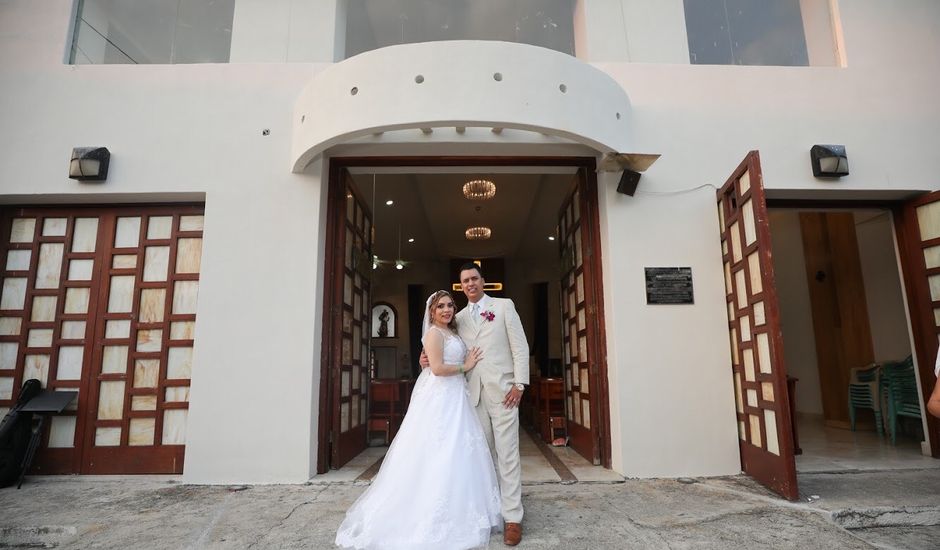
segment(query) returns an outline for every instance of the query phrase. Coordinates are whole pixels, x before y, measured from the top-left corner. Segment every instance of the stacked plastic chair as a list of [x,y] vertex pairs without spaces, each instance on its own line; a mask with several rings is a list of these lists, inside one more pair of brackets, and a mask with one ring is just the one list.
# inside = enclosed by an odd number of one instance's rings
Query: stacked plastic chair
[[856,409],[865,408],[873,410],[875,418],[875,430],[878,435],[882,436],[882,413],[879,389],[880,385],[881,367],[875,363],[865,367],[851,369],[850,380],[848,388],[848,403],[850,423],[853,432],[856,428]]
[[885,404],[887,430],[890,435],[892,444],[896,444],[896,440],[898,429],[898,417],[903,416],[915,418],[919,420],[922,418],[912,356],[908,356],[904,361],[887,365],[883,369],[881,379],[881,394]]

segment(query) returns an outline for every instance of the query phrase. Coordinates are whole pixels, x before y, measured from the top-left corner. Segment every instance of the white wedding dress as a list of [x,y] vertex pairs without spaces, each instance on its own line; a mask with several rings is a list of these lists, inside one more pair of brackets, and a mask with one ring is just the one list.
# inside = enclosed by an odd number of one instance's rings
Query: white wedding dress
[[[370,486],[351,507],[337,533],[335,543],[341,547],[363,549],[465,549],[486,546],[492,533],[502,530],[500,495],[491,454],[477,416],[469,402],[466,382],[464,376],[436,376],[426,367],[416,381],[410,404],[399,431],[390,446],[380,470]],[[467,350],[460,337],[437,328],[430,328],[444,334],[443,363],[451,365],[463,363]]]

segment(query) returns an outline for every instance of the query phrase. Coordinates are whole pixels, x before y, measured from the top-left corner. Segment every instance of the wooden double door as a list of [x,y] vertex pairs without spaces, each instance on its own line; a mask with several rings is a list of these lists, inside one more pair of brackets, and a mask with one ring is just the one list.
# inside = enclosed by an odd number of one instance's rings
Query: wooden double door
[[23,380],[37,378],[48,389],[78,391],[78,396],[64,413],[50,419],[33,469],[45,473],[182,473],[184,455],[203,229],[202,205],[97,208],[10,208],[0,213],[0,285],[0,414],[15,405]]
[[[771,250],[771,235],[759,153],[751,150],[717,193],[731,360],[742,470],[785,498],[795,500],[798,496],[790,407],[783,352],[783,337]],[[933,372],[940,336],[940,192],[933,192],[907,202],[893,205],[893,213],[922,389],[925,402],[936,381]],[[936,419],[927,416],[932,455],[940,458],[940,428]]]

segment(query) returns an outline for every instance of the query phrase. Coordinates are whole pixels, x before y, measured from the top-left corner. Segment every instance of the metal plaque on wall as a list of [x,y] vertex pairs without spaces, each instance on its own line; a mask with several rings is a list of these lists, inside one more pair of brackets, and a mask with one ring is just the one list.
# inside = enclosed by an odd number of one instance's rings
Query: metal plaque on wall
[[694,304],[691,267],[646,267],[645,271],[647,304]]

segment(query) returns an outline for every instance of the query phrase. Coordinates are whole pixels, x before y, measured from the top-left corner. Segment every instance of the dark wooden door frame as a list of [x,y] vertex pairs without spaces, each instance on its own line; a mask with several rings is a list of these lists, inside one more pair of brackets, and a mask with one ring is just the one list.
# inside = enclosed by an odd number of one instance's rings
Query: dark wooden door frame
[[[934,366],[938,352],[938,331],[933,311],[940,303],[931,301],[931,294],[928,285],[928,277],[940,274],[940,268],[927,268],[923,252],[923,247],[940,245],[940,238],[927,241],[921,238],[916,212],[916,208],[925,204],[936,202],[938,192],[933,192],[916,198],[899,205],[892,210],[901,260],[901,276],[905,288],[908,305],[907,310],[915,347],[912,351],[917,360],[923,404],[929,400],[933,387],[932,381],[936,384],[934,376]],[[940,421],[922,408],[921,414],[925,417],[931,454],[935,458],[940,458]]]
[[[593,319],[598,324],[597,341],[592,343],[598,350],[598,372],[596,385],[600,390],[598,397],[598,430],[602,466],[611,468],[611,444],[609,390],[607,362],[606,328],[604,315],[602,271],[602,257],[596,170],[596,159],[592,157],[562,157],[556,156],[534,157],[486,156],[377,156],[373,157],[338,157],[329,159],[328,203],[325,238],[326,243],[334,242],[334,218],[341,213],[334,205],[338,195],[342,195],[343,173],[346,169],[356,167],[424,167],[485,166],[574,167],[586,180],[588,188],[594,191],[588,195],[591,218],[589,231],[594,250],[592,257],[595,288],[597,292],[597,314]],[[330,360],[339,350],[330,345],[334,317],[331,313],[331,293],[335,291],[336,281],[329,280],[337,260],[331,246],[326,246],[324,262],[324,303],[320,361],[320,397],[318,425],[317,473],[325,473],[329,468],[330,445],[329,438],[332,406],[331,399]]]
[[[916,226],[917,220],[913,216],[913,209],[929,194],[925,191],[922,195],[906,200],[858,200],[768,199],[767,204],[768,208],[797,210],[868,209],[878,209],[891,211],[895,233],[895,242],[900,253],[899,278],[903,284],[907,305],[905,312],[909,319],[912,332],[910,336],[914,344],[913,354],[917,359],[919,375],[924,402],[928,400],[931,389],[925,382],[933,379],[933,363],[929,348],[936,339],[930,332],[931,318],[925,318],[926,309],[915,305],[930,296],[925,279],[916,275],[926,269],[922,253],[918,250],[912,250],[913,233],[918,231]],[[922,409],[930,435],[929,440],[933,458],[940,458],[940,422]],[[919,265],[909,266],[905,262],[919,262]]]

